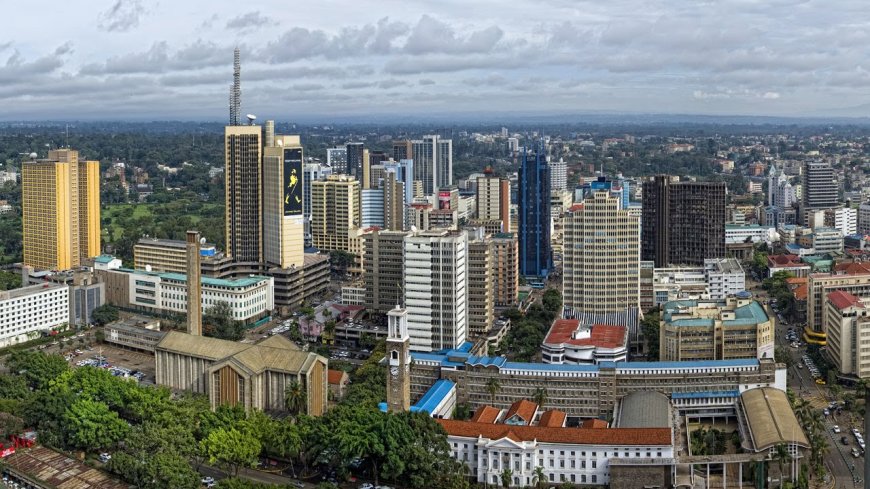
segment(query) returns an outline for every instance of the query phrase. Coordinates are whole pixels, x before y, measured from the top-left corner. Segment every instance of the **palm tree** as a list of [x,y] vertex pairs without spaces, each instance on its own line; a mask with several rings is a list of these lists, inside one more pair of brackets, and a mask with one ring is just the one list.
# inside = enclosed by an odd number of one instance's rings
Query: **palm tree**
[[780,443],[775,446],[775,449],[773,455],[773,459],[778,462],[781,485],[781,487],[784,483],[785,479],[783,472],[783,465],[787,462],[791,460],[791,455],[788,449],[788,446],[784,443]]
[[497,393],[501,390],[500,382],[497,377],[492,377],[487,380],[486,385],[486,389],[489,393],[491,397],[491,404],[495,405],[495,397]]
[[542,488],[545,484],[546,479],[543,466],[536,466],[534,470],[534,474],[532,480],[534,487],[538,489]]
[[543,411],[543,406],[548,400],[548,396],[547,389],[543,387],[538,387],[535,391],[533,396],[533,400]]
[[285,407],[290,413],[291,415],[295,416],[301,413],[305,407],[306,395],[305,389],[299,381],[294,380],[286,387],[284,395]]
[[509,468],[505,468],[501,473],[500,477],[503,487],[507,488],[511,487],[512,480],[513,476],[513,471]]

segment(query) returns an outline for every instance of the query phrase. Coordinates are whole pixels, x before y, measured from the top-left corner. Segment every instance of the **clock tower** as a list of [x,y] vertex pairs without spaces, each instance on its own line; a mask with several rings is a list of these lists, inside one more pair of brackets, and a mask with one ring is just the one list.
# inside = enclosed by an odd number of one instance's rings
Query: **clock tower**
[[388,364],[387,383],[387,404],[389,412],[409,411],[410,407],[410,340],[407,323],[407,311],[397,306],[388,313],[388,336],[386,340],[386,347]]

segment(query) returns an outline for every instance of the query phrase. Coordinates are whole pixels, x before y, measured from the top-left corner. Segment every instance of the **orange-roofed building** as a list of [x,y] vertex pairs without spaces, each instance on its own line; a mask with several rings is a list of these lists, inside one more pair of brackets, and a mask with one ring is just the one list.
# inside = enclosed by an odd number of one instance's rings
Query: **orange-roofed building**
[[627,357],[627,332],[625,326],[603,324],[583,325],[576,319],[556,319],[552,325],[542,345],[542,359],[544,363],[561,364],[596,364],[602,361],[625,361]]
[[608,424],[606,421],[599,419],[585,419],[581,424],[581,428],[592,429],[599,429],[608,428]]
[[538,426],[543,427],[555,428],[556,427],[564,427],[567,416],[565,412],[554,409],[546,411],[542,414],[538,422]]
[[530,425],[534,419],[537,412],[538,405],[536,403],[523,399],[512,404],[505,415],[504,419],[504,423],[508,425],[519,426],[525,425],[526,426]]
[[341,370],[328,369],[327,374],[327,384],[333,400],[337,401],[343,398],[346,388],[349,383],[349,377],[347,373]]
[[[616,468],[631,470],[631,466],[648,466],[674,457],[672,429],[668,428],[574,428],[539,426],[518,426],[443,419],[436,419],[446,432],[453,457],[468,466],[470,476],[480,483],[487,483],[500,487],[502,473],[509,468],[511,472],[511,488],[534,485],[536,468],[542,466],[546,485],[554,485],[566,482],[581,485],[607,486],[610,482]],[[661,487],[670,487],[670,470],[658,470],[657,475],[661,480],[643,482]],[[612,457],[620,457],[620,467],[611,464]],[[548,417],[555,419],[555,414]]]
[[769,273],[768,276],[771,277],[776,273],[780,271],[786,271],[797,277],[807,277],[811,271],[811,265],[802,262],[800,256],[793,254],[783,254],[779,255],[771,255],[767,256]]
[[470,420],[474,422],[491,424],[496,422],[501,414],[501,410],[487,405],[485,405],[478,408]]

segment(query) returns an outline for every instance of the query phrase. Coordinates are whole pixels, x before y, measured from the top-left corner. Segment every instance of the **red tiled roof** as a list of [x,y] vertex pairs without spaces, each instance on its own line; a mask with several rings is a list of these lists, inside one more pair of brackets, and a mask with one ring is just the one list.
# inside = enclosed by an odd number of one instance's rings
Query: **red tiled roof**
[[504,418],[506,420],[510,419],[512,416],[517,415],[524,420],[526,424],[531,423],[538,406],[533,402],[523,399],[512,404],[509,409]]
[[599,429],[608,428],[608,424],[606,421],[599,419],[587,419],[582,422],[581,427],[589,429]]
[[492,440],[508,438],[514,441],[535,441],[546,443],[580,444],[595,445],[618,445],[635,446],[656,445],[667,446],[671,445],[671,430],[667,428],[618,428],[596,429],[543,427],[539,426],[512,426],[497,424],[490,424],[444,419],[435,419],[449,435],[470,438],[476,438],[480,436]]
[[793,294],[796,300],[800,300],[802,301],[807,300],[809,288],[805,282],[804,284],[800,285],[793,290]]
[[477,409],[471,419],[471,421],[476,422],[490,424],[495,423],[501,411],[500,409],[495,408],[491,406],[485,405]]
[[783,254],[779,255],[768,255],[768,261],[769,265],[776,267],[794,267],[807,266],[800,262],[800,258],[798,255],[790,254]]
[[569,344],[577,346],[592,346],[608,348],[616,348],[624,345],[626,336],[626,328],[622,326],[601,324],[596,324],[591,327],[591,333],[589,338],[576,339],[572,338],[572,334],[579,328],[580,324],[579,320],[573,319],[558,319],[553,323],[544,343],[553,344]]
[[328,384],[337,385],[342,382],[342,378],[346,375],[344,371],[338,370],[328,369]]
[[827,297],[832,304],[840,310],[855,306],[863,308],[863,304],[858,298],[851,294],[842,290],[836,290],[829,293]]
[[560,427],[564,426],[564,423],[567,416],[565,412],[559,410],[553,409],[554,410],[549,410],[543,413],[538,423],[538,427]]
[[856,275],[861,274],[865,274],[870,273],[870,263],[864,262],[853,262],[851,263],[841,263],[834,266],[833,272],[837,274]]
[[785,280],[787,284],[794,285],[799,285],[808,283],[808,278],[806,277],[787,277]]
[[583,208],[585,206],[581,203],[579,203],[572,205],[568,210],[568,212],[575,212]]

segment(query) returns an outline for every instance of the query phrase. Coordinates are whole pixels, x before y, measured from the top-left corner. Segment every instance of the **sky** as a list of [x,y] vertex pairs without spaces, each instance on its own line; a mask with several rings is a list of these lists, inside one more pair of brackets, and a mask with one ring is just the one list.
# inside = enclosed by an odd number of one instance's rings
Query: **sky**
[[6,8],[4,27],[0,33],[0,120],[227,120],[234,46],[242,50],[242,111],[266,118],[331,122],[342,118],[485,117],[502,114],[578,114],[594,112],[776,116],[859,117],[870,115],[870,11],[865,0],[440,0],[318,1],[162,0],[28,0]]

